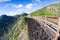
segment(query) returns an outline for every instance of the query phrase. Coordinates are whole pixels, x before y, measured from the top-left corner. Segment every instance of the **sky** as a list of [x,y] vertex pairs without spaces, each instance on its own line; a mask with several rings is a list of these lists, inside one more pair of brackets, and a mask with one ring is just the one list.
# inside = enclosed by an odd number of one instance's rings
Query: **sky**
[[51,4],[55,3],[60,2],[60,0],[0,0],[0,15],[7,15],[11,16],[23,13],[28,13],[28,14],[32,12],[42,8]]

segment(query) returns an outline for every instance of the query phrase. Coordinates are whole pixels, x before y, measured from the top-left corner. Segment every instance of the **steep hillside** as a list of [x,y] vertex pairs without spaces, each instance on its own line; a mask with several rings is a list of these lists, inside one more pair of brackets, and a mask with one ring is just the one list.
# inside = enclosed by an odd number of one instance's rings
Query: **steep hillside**
[[[23,16],[27,16],[29,14],[24,13],[17,15],[13,16],[9,16],[5,15],[0,16],[0,40],[5,40],[6,37],[8,33],[10,33],[11,30],[14,26],[21,18]],[[22,28],[21,27],[21,29],[22,29]]]
[[20,33],[24,30],[25,30],[25,29],[27,25],[25,21],[25,17],[22,17],[21,20],[18,21],[13,27],[11,31],[8,35],[6,40],[18,40],[18,37]]
[[60,14],[60,3],[54,3],[56,4],[52,4],[43,8],[31,13],[30,15],[33,16],[46,16],[44,15],[49,16],[60,16],[59,12]]
[[9,29],[10,27],[11,29],[12,23],[16,23],[14,22],[18,19],[17,18],[12,16],[3,15],[1,16],[0,17],[0,38],[4,33],[8,33]]

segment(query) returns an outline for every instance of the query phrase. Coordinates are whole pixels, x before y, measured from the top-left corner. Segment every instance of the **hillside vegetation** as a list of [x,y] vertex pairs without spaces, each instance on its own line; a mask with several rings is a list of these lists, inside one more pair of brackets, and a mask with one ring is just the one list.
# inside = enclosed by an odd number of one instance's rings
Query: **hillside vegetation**
[[43,8],[31,13],[30,15],[33,16],[60,16],[60,3],[56,3],[54,4],[50,4],[50,5]]
[[13,27],[11,31],[8,35],[7,40],[17,40],[19,35],[27,25],[25,21],[25,17],[22,17],[21,20],[18,21]]
[[0,16],[0,40],[5,40],[6,37],[9,32],[10,34],[10,32],[14,26],[15,24],[16,26],[16,23],[20,20],[22,16],[26,16],[28,14],[25,13],[24,13],[17,15],[13,16],[9,16],[5,15]]
[[[12,27],[12,22],[14,24],[17,19],[18,18],[11,16],[3,15],[1,16],[0,17],[0,37],[3,36],[4,33],[8,33],[9,31]],[[10,28],[10,29],[9,30],[9,28]]]

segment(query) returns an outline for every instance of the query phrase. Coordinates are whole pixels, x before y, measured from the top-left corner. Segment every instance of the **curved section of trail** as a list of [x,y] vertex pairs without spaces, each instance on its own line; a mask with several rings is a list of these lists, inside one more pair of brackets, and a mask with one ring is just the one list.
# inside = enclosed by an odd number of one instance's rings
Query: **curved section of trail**
[[25,40],[26,39],[27,31],[28,30],[23,30],[20,34],[18,38],[18,40]]

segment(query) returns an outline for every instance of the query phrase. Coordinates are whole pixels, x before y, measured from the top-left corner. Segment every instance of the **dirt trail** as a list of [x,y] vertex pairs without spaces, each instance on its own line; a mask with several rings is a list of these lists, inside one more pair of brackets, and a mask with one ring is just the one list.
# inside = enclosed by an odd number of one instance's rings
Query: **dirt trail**
[[26,39],[27,31],[28,30],[23,30],[22,33],[21,32],[18,38],[18,40],[25,40]]

